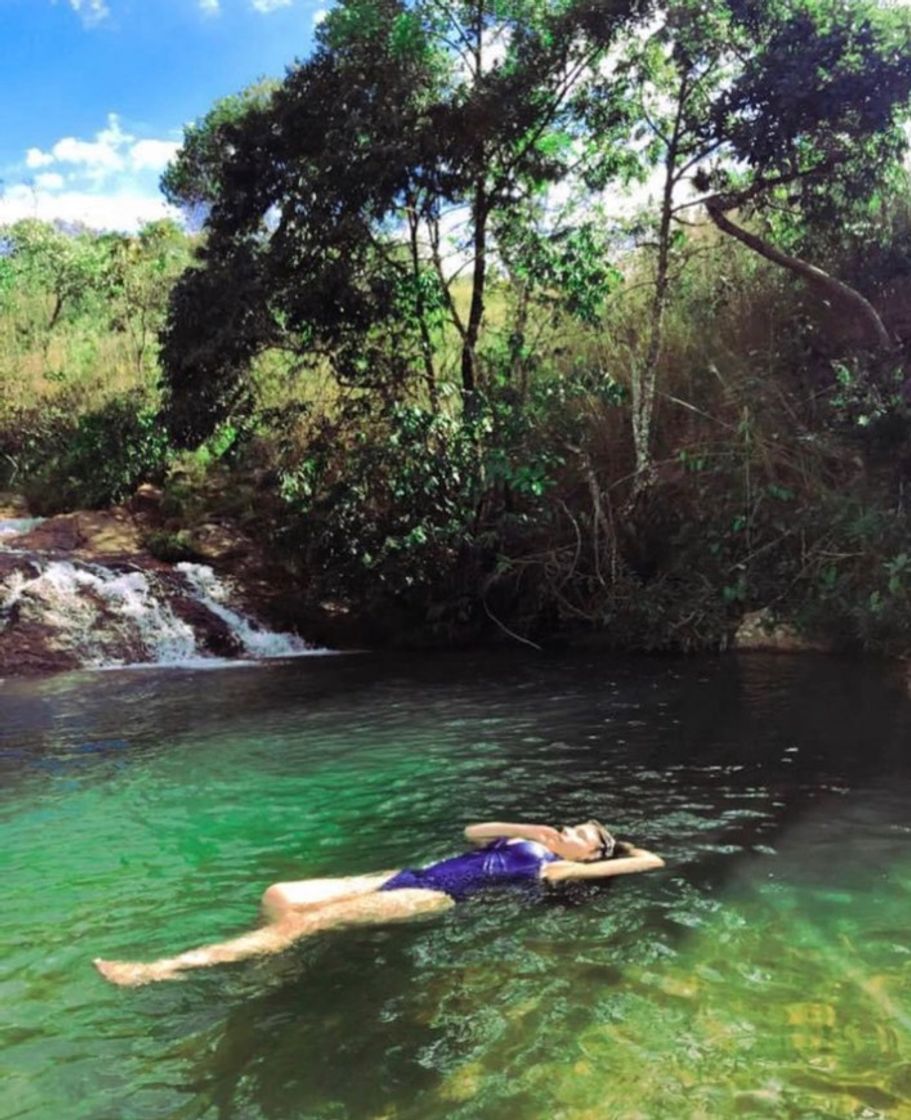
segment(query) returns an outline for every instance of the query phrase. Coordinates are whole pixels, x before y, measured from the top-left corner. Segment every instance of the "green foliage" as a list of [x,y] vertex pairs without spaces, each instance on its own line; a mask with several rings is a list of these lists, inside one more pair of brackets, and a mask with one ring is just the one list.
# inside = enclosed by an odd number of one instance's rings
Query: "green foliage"
[[732,3],[726,34],[737,51],[738,64],[719,75],[705,112],[702,134],[707,147],[693,180],[699,191],[714,191],[725,207],[748,207],[772,213],[772,226],[798,247],[812,245],[812,232],[831,228],[833,222],[847,228],[869,226],[867,214],[871,202],[895,174],[908,143],[905,128],[911,94],[911,21],[904,9],[863,2],[846,5],[834,0],[798,0],[764,7]]
[[87,411],[102,404],[109,396],[128,392],[134,386],[143,392],[153,391],[158,378],[156,333],[162,324],[172,285],[189,260],[190,241],[171,221],[151,222],[136,235],[105,234],[31,221],[0,229],[0,369],[3,391],[0,401],[0,428],[8,411],[44,400],[51,408],[56,400],[70,410]]
[[461,555],[470,541],[470,523],[478,499],[479,465],[473,432],[461,423],[414,406],[393,405],[378,418],[370,419],[363,403],[355,401],[338,423],[321,427],[308,444],[305,457],[283,468],[280,485],[288,519],[280,538],[281,547],[299,555],[306,570],[315,574],[323,595],[402,597],[423,604],[435,589],[457,578]]
[[161,335],[161,359],[168,372],[166,403],[167,426],[177,446],[197,446],[231,416],[243,415],[248,409],[249,389],[244,377],[253,358],[275,337],[274,327],[263,311],[263,297],[257,269],[255,248],[244,246],[227,258],[218,259],[206,248],[208,267],[187,269],[170,294],[170,318]]
[[47,320],[38,327],[49,333],[63,317],[71,316],[86,306],[91,297],[102,289],[105,278],[106,256],[103,241],[86,231],[67,232],[47,223],[34,220],[24,220],[0,229],[0,241],[4,262],[4,279],[0,288],[9,299],[15,289],[29,289],[42,292],[47,298]]
[[501,217],[497,233],[506,266],[513,281],[524,286],[528,294],[534,293],[537,304],[556,308],[592,327],[600,323],[606,300],[622,281],[622,273],[610,263],[611,240],[602,224],[588,219],[577,226],[561,225],[555,230],[546,226],[546,215],[538,208],[530,213],[510,212]]
[[166,199],[173,205],[183,208],[191,218],[200,218],[217,200],[220,188],[221,170],[235,131],[241,126],[245,118],[267,108],[277,83],[261,80],[238,94],[219,99],[201,121],[190,125],[185,129],[182,147],[178,157],[165,171],[161,180],[161,189]]
[[911,433],[911,412],[905,393],[906,376],[903,367],[896,365],[877,366],[858,358],[834,362],[832,370],[835,389],[829,398],[833,426],[843,434],[861,441],[871,455],[878,458],[895,452],[902,441],[906,441]]
[[[898,335],[911,321],[911,219],[900,161],[911,72],[907,15],[837,0],[674,0],[656,10],[578,0],[455,1],[342,0],[318,31],[316,51],[277,81],[224,100],[191,129],[163,184],[170,199],[205,220],[204,237],[194,244],[171,223],[154,223],[130,238],[21,222],[0,232],[0,457],[7,482],[25,488],[40,512],[117,501],[170,466],[163,507],[169,526],[146,543],[168,561],[190,557],[188,526],[215,511],[264,536],[313,602],[330,596],[371,619],[393,605],[409,637],[454,640],[493,632],[535,639],[592,629],[618,645],[652,649],[724,647],[745,612],[765,607],[846,646],[907,653],[911,639],[911,535],[903,503],[911,475],[911,424],[906,355],[865,356],[788,276],[762,264],[756,239],[807,256],[868,295]],[[691,186],[712,194],[712,218],[738,211],[754,242],[721,239],[693,203]],[[658,197],[624,220],[609,215],[615,189],[659,175]],[[175,442],[191,450],[175,460],[157,423],[160,411]]]
[[27,220],[0,230],[0,382],[0,474],[8,485],[24,488],[40,511],[54,511],[121,500],[143,476],[162,469],[166,443],[158,424],[156,332],[161,325],[174,280],[186,266],[191,248],[187,237],[172,221],[151,222],[135,235],[103,234]]
[[[606,53],[616,32],[630,20],[636,5],[621,2],[594,19],[587,3],[454,4],[444,12],[434,3],[403,4],[402,0],[344,0],[320,27],[313,56],[294,67],[266,102],[236,106],[196,125],[167,182],[195,181],[198,151],[204,152],[204,192],[211,204],[205,250],[175,294],[163,346],[171,422],[178,440],[190,444],[250,403],[244,392],[251,364],[267,349],[281,350],[306,363],[326,365],[342,385],[369,385],[387,398],[405,399],[419,379],[433,398],[437,393],[444,314],[459,337],[461,383],[467,400],[484,379],[477,360],[490,271],[497,253],[493,226],[507,227],[516,197],[560,180],[574,162],[573,103],[580,81]],[[538,268],[544,287],[560,286],[569,310],[593,323],[612,273],[596,256],[599,240],[590,225],[563,230]],[[460,207],[466,211],[474,263],[468,312],[459,310],[443,258],[441,222]],[[496,66],[483,63],[494,31],[506,54]]]
[[908,546],[911,535],[911,523],[904,510],[870,506],[861,494],[831,495],[822,508],[806,519],[815,530],[819,544],[809,558],[799,600],[795,597],[792,606],[796,619],[809,631],[825,635],[844,647],[893,654],[911,649],[911,561]]
[[200,559],[199,553],[194,549],[188,532],[184,530],[174,532],[167,530],[153,530],[146,535],[143,540],[144,546],[153,557],[166,563],[194,562]]
[[68,424],[61,423],[45,440],[34,440],[28,448],[26,461],[22,463],[23,489],[30,506],[37,514],[48,515],[80,508],[100,508],[122,500],[131,495],[140,481],[160,479],[165,469],[168,444],[155,407],[132,396],[127,398],[113,398],[98,411],[71,418]]

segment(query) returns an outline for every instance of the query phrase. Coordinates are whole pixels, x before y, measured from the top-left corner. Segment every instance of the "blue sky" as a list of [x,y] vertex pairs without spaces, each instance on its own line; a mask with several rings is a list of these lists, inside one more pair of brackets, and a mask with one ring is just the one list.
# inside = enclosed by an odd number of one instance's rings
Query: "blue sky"
[[204,114],[217,98],[235,92],[263,76],[280,76],[293,58],[306,56],[312,47],[313,30],[325,7],[324,0],[0,0],[0,224],[24,217],[77,219],[99,228],[130,229],[166,211],[156,185],[162,169],[178,146],[184,124]]

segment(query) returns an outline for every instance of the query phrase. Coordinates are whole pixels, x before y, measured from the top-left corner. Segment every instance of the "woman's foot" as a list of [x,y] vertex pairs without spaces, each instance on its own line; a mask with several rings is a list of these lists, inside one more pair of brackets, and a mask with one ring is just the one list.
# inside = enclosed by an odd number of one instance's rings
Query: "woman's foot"
[[168,962],[161,962],[148,964],[113,961],[96,958],[93,963],[98,972],[108,981],[119,986],[136,987],[157,981],[182,978],[179,968]]

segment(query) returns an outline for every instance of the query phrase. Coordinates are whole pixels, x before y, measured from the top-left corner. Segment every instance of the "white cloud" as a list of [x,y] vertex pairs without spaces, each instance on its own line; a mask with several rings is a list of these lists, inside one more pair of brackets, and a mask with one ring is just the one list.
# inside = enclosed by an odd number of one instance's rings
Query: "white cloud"
[[154,139],[139,139],[123,130],[117,114],[109,114],[107,126],[96,134],[92,141],[67,136],[57,141],[48,153],[33,147],[26,154],[26,165],[33,169],[58,163],[74,165],[83,174],[95,179],[102,179],[128,168],[134,171],[147,170],[161,172],[174,157],[181,146],[176,142]]
[[180,148],[180,144],[176,142],[150,139],[151,140],[141,140],[133,144],[130,150],[130,165],[134,171],[151,170],[161,173],[175,157]]
[[60,190],[64,187],[65,183],[63,176],[55,172],[50,172],[37,175],[35,179],[35,185],[40,190],[55,191]]
[[290,6],[293,0],[251,0],[253,9],[262,13],[269,13],[280,8]]
[[31,169],[37,168],[50,165],[55,161],[55,157],[48,153],[44,152],[37,148],[30,148],[26,154],[26,166]]
[[136,138],[122,130],[118,116],[112,113],[108,115],[107,127],[96,134],[94,140],[88,141],[72,137],[66,137],[59,140],[51,147],[52,162],[71,164],[82,169],[83,173],[93,179],[99,180],[126,167],[126,151]]
[[79,164],[93,171],[120,170],[123,166],[123,161],[114,148],[100,143],[82,141],[72,137],[59,140],[54,146],[52,152],[55,162]]
[[328,16],[328,9],[318,9],[313,13],[312,22],[314,27],[319,26]]
[[178,214],[166,204],[162,198],[132,193],[114,194],[97,194],[80,191],[53,192],[40,188],[36,183],[35,187],[19,184],[8,188],[0,197],[0,224],[5,224],[26,218],[84,224],[95,229],[133,231],[149,221],[165,217],[179,218]]
[[[105,126],[89,138],[70,136],[59,139],[46,150],[37,146],[28,149],[17,168],[6,171],[7,190],[0,189],[0,224],[31,216],[50,221],[82,222],[95,228],[132,230],[149,220],[167,215],[178,216],[165,204],[158,187],[158,177],[180,148],[173,140],[136,136],[124,128],[117,114],[110,113]],[[14,176],[16,171],[22,180],[16,184]]]
[[110,11],[104,0],[69,0],[70,7],[82,17],[84,23],[89,26],[99,23],[109,16]]
[[199,0],[199,8],[206,16],[212,16],[220,14],[220,4],[219,0]]

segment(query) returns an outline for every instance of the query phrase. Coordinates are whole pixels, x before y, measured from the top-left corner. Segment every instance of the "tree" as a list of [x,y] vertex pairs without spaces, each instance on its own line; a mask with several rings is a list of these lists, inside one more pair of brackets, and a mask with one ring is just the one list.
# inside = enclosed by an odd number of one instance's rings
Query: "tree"
[[114,234],[105,235],[101,240],[108,256],[105,268],[107,291],[111,298],[111,319],[114,326],[129,335],[136,371],[142,373],[150,349],[163,323],[171,290],[177,277],[189,264],[190,240],[178,224],[168,218],[147,223],[136,235]]
[[[342,382],[369,384],[396,393],[418,373],[434,400],[443,317],[458,339],[460,384],[466,408],[474,407],[480,387],[480,340],[498,219],[546,183],[562,178],[573,161],[572,105],[634,9],[624,0],[608,5],[582,0],[566,5],[533,0],[423,0],[410,6],[396,0],[346,0],[321,26],[314,56],[292,69],[267,102],[249,104],[238,118],[217,124],[217,143],[202,142],[205,122],[195,134],[187,168],[181,154],[168,182],[200,184],[210,205],[207,245],[175,296],[164,349],[174,423],[193,439],[224,412],[249,363],[264,347],[280,347],[296,360],[325,362]],[[466,309],[460,307],[445,258],[444,227],[453,214],[466,226],[461,250],[471,278]],[[223,405],[206,418],[199,414],[198,379],[220,378]],[[236,289],[217,296],[218,306],[235,305],[238,289],[245,306],[206,329],[206,304],[223,281]],[[247,340],[233,335],[253,321],[257,328]],[[195,152],[206,153],[200,172]]]
[[[640,179],[649,173],[658,195],[658,204],[639,216],[639,244],[654,255],[654,279],[643,355],[631,351],[632,429],[636,470],[633,486],[634,495],[649,485],[653,471],[652,442],[659,365],[664,344],[664,321],[671,289],[673,267],[683,268],[687,258],[687,221],[681,214],[689,178],[700,164],[719,150],[718,139],[707,130],[715,98],[736,71],[740,59],[749,55],[750,45],[745,35],[738,33],[726,0],[675,0],[664,7],[654,29],[647,35],[628,40],[612,81],[597,89],[586,109],[589,125],[601,133],[600,121],[611,120],[614,135],[619,127],[627,131],[641,162]],[[601,181],[604,172],[596,165]]]
[[243,121],[246,116],[267,107],[277,86],[276,82],[264,79],[238,93],[218,100],[201,120],[186,127],[178,159],[169,165],[162,176],[160,186],[167,201],[183,210],[192,224],[203,224],[219,193],[220,171],[226,159],[233,155],[231,134]]
[[46,303],[46,320],[39,326],[47,338],[67,312],[76,309],[93,293],[98,291],[103,281],[106,258],[105,250],[97,237],[83,229],[69,231],[57,225],[33,219],[25,219],[0,229],[0,243],[15,285],[41,295]]
[[629,39],[615,78],[587,107],[591,129],[605,113],[628,117],[631,134],[645,166],[653,168],[660,201],[644,219],[654,256],[654,283],[645,353],[632,359],[632,423],[636,462],[635,491],[647,485],[652,473],[653,423],[665,317],[675,263],[685,264],[689,214],[700,204],[719,231],[802,278],[857,321],[872,349],[887,352],[892,343],[875,309],[859,291],[743,224],[757,217],[795,243],[806,230],[845,223],[896,166],[906,143],[900,124],[911,90],[911,40],[907,15],[863,3],[846,5],[836,0],[783,0],[769,5],[747,0],[675,0],[663,6],[658,23],[648,36]]
[[757,45],[732,82],[715,97],[707,132],[717,147],[710,160],[700,166],[693,180],[698,189],[709,193],[702,202],[717,228],[775,264],[790,270],[861,325],[869,348],[886,354],[893,344],[877,312],[862,294],[816,265],[797,257],[730,217],[735,210],[745,217],[782,208],[790,211],[792,224],[800,217],[805,224],[847,220],[854,209],[870,197],[902,155],[907,143],[901,124],[908,111],[911,94],[911,24],[907,13],[866,3],[841,4],[834,0],[804,0],[783,12],[775,5],[769,9],[737,0],[734,23]]

